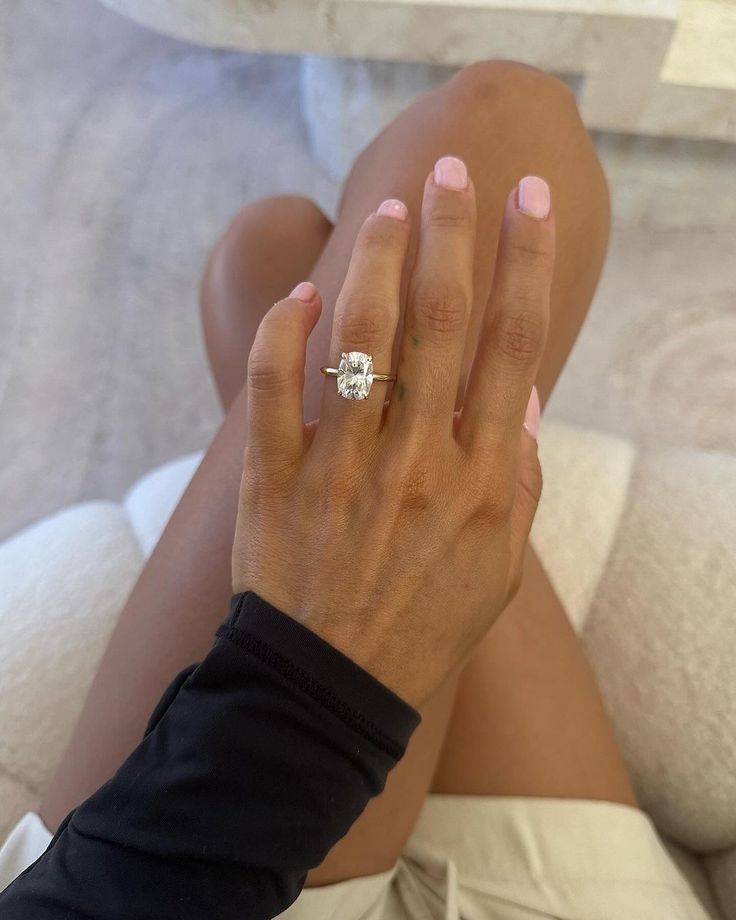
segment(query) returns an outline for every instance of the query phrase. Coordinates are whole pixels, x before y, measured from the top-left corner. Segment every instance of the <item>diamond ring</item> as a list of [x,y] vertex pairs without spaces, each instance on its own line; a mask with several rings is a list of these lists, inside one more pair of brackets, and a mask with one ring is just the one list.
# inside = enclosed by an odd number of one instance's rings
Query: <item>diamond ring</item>
[[396,375],[374,373],[372,356],[361,352],[342,352],[339,368],[321,367],[320,371],[327,376],[337,377],[337,386],[339,394],[346,399],[362,400],[368,398],[373,381],[396,381]]

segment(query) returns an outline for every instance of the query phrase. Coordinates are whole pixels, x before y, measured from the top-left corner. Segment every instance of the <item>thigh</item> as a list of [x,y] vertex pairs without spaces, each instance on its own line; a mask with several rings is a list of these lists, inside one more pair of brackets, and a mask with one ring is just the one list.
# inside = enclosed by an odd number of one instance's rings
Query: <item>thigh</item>
[[636,804],[635,795],[596,682],[580,644],[537,556],[529,549],[520,591],[476,650],[461,675],[443,749],[431,791],[446,794],[537,797],[583,799]]

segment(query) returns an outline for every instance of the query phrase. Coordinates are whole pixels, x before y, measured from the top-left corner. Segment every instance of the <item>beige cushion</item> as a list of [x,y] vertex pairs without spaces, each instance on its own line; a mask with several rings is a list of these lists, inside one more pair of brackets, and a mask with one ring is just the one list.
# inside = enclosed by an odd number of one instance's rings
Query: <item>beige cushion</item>
[[539,438],[545,481],[544,497],[533,531],[533,542],[583,641],[599,681],[642,802],[662,833],[695,854],[715,854],[703,862],[729,920],[736,920],[736,613],[736,458],[730,455],[689,450],[636,451],[620,439],[545,423]]

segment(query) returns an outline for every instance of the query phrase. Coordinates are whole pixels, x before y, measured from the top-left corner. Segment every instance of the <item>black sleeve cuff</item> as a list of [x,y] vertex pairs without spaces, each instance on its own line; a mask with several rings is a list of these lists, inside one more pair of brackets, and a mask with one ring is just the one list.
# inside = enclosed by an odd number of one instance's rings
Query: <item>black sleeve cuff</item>
[[235,643],[281,674],[352,728],[395,759],[402,756],[411,735],[421,720],[419,713],[360,666],[309,629],[276,608],[254,592],[245,592],[232,597],[229,615],[216,634]]

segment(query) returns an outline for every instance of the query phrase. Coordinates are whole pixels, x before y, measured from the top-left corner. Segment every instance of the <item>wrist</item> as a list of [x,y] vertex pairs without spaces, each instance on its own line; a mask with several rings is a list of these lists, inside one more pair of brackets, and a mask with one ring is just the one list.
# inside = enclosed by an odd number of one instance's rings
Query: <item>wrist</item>
[[393,687],[384,677],[390,676],[385,668],[370,669],[375,657],[357,659],[351,652],[354,643],[345,641],[345,636],[321,623],[314,629],[306,619],[292,617],[255,592],[247,591],[232,597],[230,614],[217,634],[236,641],[287,676],[329,708],[332,702],[352,714],[351,718],[373,724],[379,735],[383,730],[382,726],[392,726],[393,735],[404,745],[419,720],[413,698],[404,695],[403,687]]

